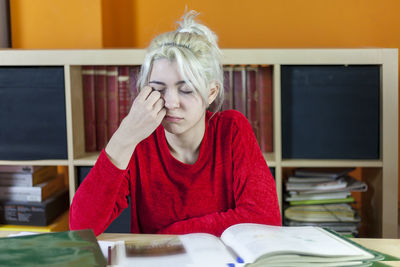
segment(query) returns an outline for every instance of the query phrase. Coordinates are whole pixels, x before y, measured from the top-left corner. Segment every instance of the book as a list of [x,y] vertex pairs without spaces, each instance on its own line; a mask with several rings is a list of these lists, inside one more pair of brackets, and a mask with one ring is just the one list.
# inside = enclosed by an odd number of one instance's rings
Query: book
[[272,98],[273,96],[272,92],[273,84],[272,71],[272,67],[268,66],[259,66],[257,73],[257,86],[259,94],[259,113],[260,127],[259,131],[260,147],[262,152],[264,153],[273,152],[273,102]]
[[345,198],[330,199],[326,199],[310,200],[303,200],[289,201],[289,204],[292,205],[307,205],[324,204],[343,203],[351,203],[355,201],[355,199],[351,196],[349,196]]
[[225,66],[223,67],[224,77],[224,101],[222,106],[222,110],[228,110],[233,109],[233,67],[231,66]]
[[84,229],[86,230],[66,231],[55,233],[46,233],[0,238],[0,262],[8,266],[106,266],[107,263],[101,251],[94,234],[91,229]]
[[30,187],[37,184],[44,182],[56,176],[57,174],[57,166],[47,166],[42,168],[38,169],[32,172],[0,172],[0,186],[25,186]]
[[103,149],[107,143],[108,139],[107,134],[108,131],[107,126],[107,75],[106,66],[95,66],[94,72],[95,80],[95,99],[96,121],[96,150],[99,151]]
[[28,225],[41,226],[46,226],[52,222],[56,218],[68,209],[69,205],[69,190],[65,189],[48,198],[42,202],[32,202],[10,201],[0,201],[0,224]]
[[243,115],[247,117],[246,108],[247,101],[246,100],[246,75],[245,68],[243,65],[242,67],[238,66],[233,68],[233,88],[232,86],[233,92],[233,108],[238,111],[242,113]]
[[360,218],[359,218],[354,210],[348,204],[344,203],[345,204],[332,204],[318,205],[296,206],[291,206],[286,209],[284,214],[286,218],[292,221],[313,222],[360,222]]
[[[368,190],[368,186],[365,182],[356,180],[354,177],[348,176],[343,176],[337,179],[328,178],[327,182],[324,177],[318,177],[302,178],[302,177],[297,180],[297,177],[289,177],[287,184],[291,190],[287,192],[292,195],[323,194],[329,193],[348,192],[364,192]],[[336,187],[334,186],[329,186],[337,183],[344,185],[345,182],[346,186],[345,187],[341,186]]]
[[0,165],[0,173],[5,172],[13,172],[28,173],[32,173],[44,167],[42,166],[24,165]]
[[26,201],[36,202],[40,202],[46,199],[57,192],[61,190],[65,187],[64,180],[64,175],[57,175],[51,179],[42,183],[38,184],[34,186],[0,186],[0,200]]
[[338,191],[340,192],[319,193],[301,194],[290,194],[285,196],[285,201],[289,201],[308,200],[313,200],[332,199],[339,199],[346,198],[349,196],[351,196],[351,192],[347,191],[341,191],[343,192]]
[[138,95],[139,91],[137,87],[137,83],[138,77],[140,70],[140,66],[130,66],[129,69],[129,79],[130,91],[129,89],[130,94],[129,105],[130,103],[129,109],[130,111],[130,107],[132,104],[137,95]]
[[82,66],[82,72],[81,70],[82,80],[82,88],[84,107],[84,119],[85,141],[85,150],[88,152],[92,152],[96,151],[96,121],[95,98],[95,89],[94,70],[94,66]]
[[346,168],[332,169],[332,170],[324,168],[312,168],[314,169],[306,168],[298,168],[294,170],[294,176],[299,177],[326,177],[330,178],[335,179],[348,174],[350,172],[356,168]]
[[107,66],[107,136],[108,141],[117,129],[119,125],[119,106],[118,83],[118,66]]
[[69,210],[65,211],[60,215],[52,222],[49,225],[45,226],[19,225],[9,224],[0,224],[0,231],[6,231],[39,232],[52,232],[65,231],[69,230]]
[[287,191],[311,191],[326,190],[330,190],[345,189],[347,185],[347,182],[343,179],[337,179],[337,180],[326,182],[316,182],[318,183],[308,182],[301,183],[287,182],[285,185]]
[[257,73],[257,67],[246,66],[246,96],[247,100],[246,111],[247,117],[259,144],[259,128],[260,124],[259,119],[259,109],[260,105],[259,100],[259,93],[257,89],[256,79]]
[[368,266],[374,261],[384,259],[380,254],[372,252],[332,231],[315,226],[293,227],[286,227],[247,223],[242,223],[227,228],[219,238],[210,234],[202,233],[195,233],[176,236],[166,236],[162,238],[143,241],[124,241],[121,246],[116,245],[115,261],[111,260],[112,265],[116,263],[120,266],[155,266],[162,263],[163,266],[206,266],[210,264],[214,266],[233,266],[240,262],[239,266],[333,266],[342,266],[346,265],[359,266]]
[[305,177],[289,176],[287,180],[287,182],[296,183],[305,183],[316,182],[314,183],[321,182],[329,182],[336,179],[337,178],[325,177],[316,177],[318,176],[312,177]]
[[123,120],[128,113],[129,111],[130,106],[129,99],[129,66],[119,66],[118,69],[118,83],[119,105],[119,124]]

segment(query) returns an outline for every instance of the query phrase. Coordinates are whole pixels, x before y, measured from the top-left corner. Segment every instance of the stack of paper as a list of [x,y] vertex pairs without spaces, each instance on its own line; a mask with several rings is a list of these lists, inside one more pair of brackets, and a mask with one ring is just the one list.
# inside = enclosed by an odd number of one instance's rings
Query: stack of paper
[[316,225],[326,227],[348,236],[355,236],[358,234],[357,230],[360,220],[356,212],[350,205],[355,201],[350,192],[359,191],[367,191],[367,186],[364,182],[360,182],[347,174],[353,169],[338,169],[333,171],[329,171],[310,169],[296,169],[293,176],[288,177],[285,187],[286,191],[285,197],[286,207],[284,212],[285,216],[285,225],[294,226]]

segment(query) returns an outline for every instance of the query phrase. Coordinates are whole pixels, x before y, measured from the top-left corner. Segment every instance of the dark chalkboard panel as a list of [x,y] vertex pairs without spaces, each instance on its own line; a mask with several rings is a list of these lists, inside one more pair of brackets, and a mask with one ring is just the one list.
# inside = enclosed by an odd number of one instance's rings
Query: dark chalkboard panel
[[291,65],[281,67],[282,129],[282,158],[288,159],[379,159],[380,127],[380,67],[375,65],[327,66],[305,66]]
[[[128,197],[129,205],[126,209],[124,209],[121,213],[108,227],[105,231],[105,233],[130,233],[131,208],[131,204],[130,197]],[[81,167],[77,167],[78,177],[78,185],[80,185],[89,173],[91,169],[91,167],[87,166],[83,166]]]
[[66,113],[65,106],[64,68],[57,66],[55,67],[0,67],[0,160],[28,160],[51,159],[67,159]]

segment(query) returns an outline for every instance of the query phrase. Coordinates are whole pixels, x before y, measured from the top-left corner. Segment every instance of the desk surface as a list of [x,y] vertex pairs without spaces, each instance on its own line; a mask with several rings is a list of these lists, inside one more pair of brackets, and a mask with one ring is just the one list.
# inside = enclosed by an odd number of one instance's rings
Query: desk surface
[[[367,248],[400,258],[400,239],[391,239],[369,238],[350,238],[354,241]],[[141,241],[145,240],[147,241],[154,240],[158,240],[161,238],[170,238],[172,235],[162,235],[140,234],[118,234],[104,233],[97,237],[98,240],[109,241],[130,240],[134,241],[135,240]],[[12,234],[16,234],[20,232],[4,231],[0,231],[0,237],[6,237]],[[391,266],[400,266],[400,261],[394,262],[383,262]]]

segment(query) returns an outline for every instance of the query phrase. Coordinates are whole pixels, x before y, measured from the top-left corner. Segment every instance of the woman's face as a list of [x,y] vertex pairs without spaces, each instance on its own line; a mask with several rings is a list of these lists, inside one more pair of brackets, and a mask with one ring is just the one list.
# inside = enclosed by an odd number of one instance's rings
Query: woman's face
[[149,84],[153,89],[160,92],[165,102],[166,115],[162,122],[163,127],[170,133],[178,135],[204,130],[204,120],[206,107],[202,98],[196,91],[191,89],[185,82],[182,76],[180,75],[176,61],[171,62],[166,59],[160,59],[155,61],[154,62],[150,77]]

